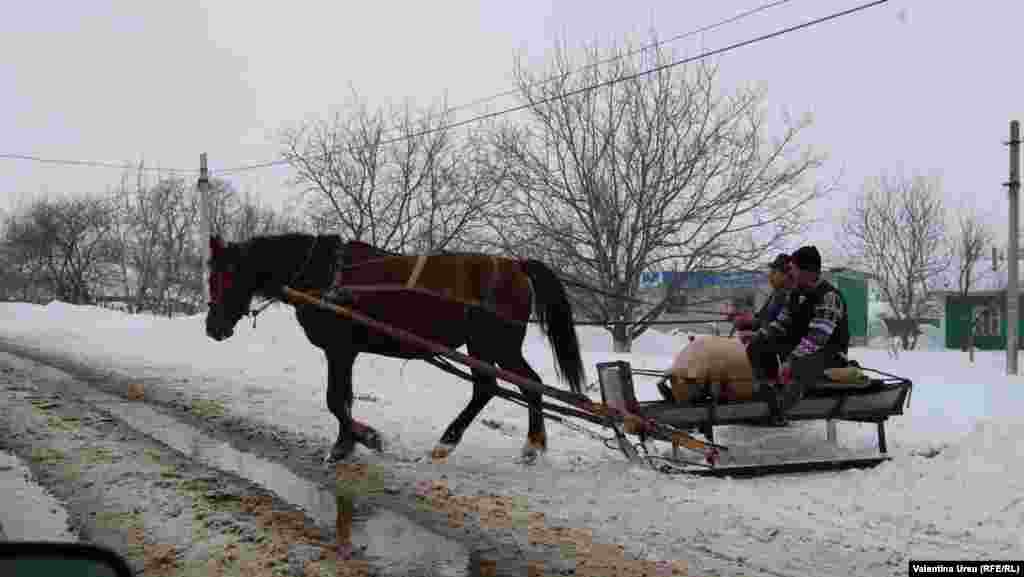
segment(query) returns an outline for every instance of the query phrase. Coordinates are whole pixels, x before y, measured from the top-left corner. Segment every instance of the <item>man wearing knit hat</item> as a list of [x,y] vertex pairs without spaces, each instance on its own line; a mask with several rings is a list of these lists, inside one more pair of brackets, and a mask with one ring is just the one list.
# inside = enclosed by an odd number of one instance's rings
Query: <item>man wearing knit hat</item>
[[795,287],[786,305],[773,321],[758,330],[748,348],[748,354],[755,369],[755,377],[772,376],[774,365],[767,357],[776,352],[784,359],[777,373],[781,391],[773,399],[773,421],[777,424],[785,424],[784,413],[801,400],[805,392],[823,378],[826,368],[845,366],[849,343],[849,332],[847,308],[841,293],[830,283],[821,278],[821,255],[814,246],[804,246],[793,253],[790,262],[790,271]]
[[746,312],[736,314],[731,316],[735,329],[741,333],[741,340],[748,345],[753,335],[742,336],[744,332],[755,332],[775,319],[788,300],[793,286],[793,278],[789,271],[790,255],[784,253],[778,255],[769,265],[768,280],[773,292],[756,315]]

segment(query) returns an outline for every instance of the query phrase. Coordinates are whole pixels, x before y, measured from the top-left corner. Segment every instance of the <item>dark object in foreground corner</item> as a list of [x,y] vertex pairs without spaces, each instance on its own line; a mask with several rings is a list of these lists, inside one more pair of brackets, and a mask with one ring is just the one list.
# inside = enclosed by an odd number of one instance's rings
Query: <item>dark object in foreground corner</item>
[[7,577],[51,576],[72,577],[133,577],[134,573],[124,559],[112,550],[94,544],[70,542],[34,542],[0,541],[0,575]]

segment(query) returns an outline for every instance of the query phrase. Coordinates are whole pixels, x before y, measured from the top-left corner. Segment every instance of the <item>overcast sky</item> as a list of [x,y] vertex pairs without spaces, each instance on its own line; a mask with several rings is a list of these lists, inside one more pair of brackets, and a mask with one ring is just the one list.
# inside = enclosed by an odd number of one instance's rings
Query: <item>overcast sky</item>
[[[467,0],[340,2],[296,0],[287,3],[177,0],[173,2],[39,0],[8,5],[0,22],[0,154],[25,154],[48,158],[120,162],[144,160],[153,167],[196,168],[200,152],[208,152],[212,170],[277,159],[279,130],[301,119],[324,117],[344,103],[353,87],[375,107],[412,98],[426,105],[444,98],[451,106],[511,89],[512,59],[520,53],[539,65],[559,39],[575,46],[594,40],[609,42],[654,31],[666,39],[767,3],[750,0],[634,0],[630,2],[557,1],[477,2]],[[813,113],[814,123],[800,142],[830,156],[819,180],[842,176],[843,189],[816,210],[829,223],[866,178],[883,170],[940,174],[949,204],[968,200],[1005,229],[1008,121],[1024,118],[1024,87],[1019,70],[1023,63],[1019,30],[1024,22],[1024,1],[891,0],[883,5],[718,56],[723,91],[752,81],[766,87],[768,115]],[[0,159],[0,207],[42,192],[75,193],[105,190],[119,180],[119,170],[60,166]],[[716,48],[862,4],[867,0],[793,0],[742,21],[669,46],[682,56]],[[285,170],[264,169],[234,179],[242,187],[277,205],[293,193],[284,186]],[[836,229],[821,225],[810,239],[827,246]],[[506,98],[493,106],[515,104]]]

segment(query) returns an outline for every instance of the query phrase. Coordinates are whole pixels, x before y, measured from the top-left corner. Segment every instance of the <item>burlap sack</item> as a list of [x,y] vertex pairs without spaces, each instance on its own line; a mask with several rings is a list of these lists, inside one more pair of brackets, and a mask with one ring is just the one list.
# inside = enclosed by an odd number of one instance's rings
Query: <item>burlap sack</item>
[[704,394],[707,388],[706,382],[711,384],[711,393],[720,400],[744,401],[753,399],[755,390],[752,368],[746,353],[746,348],[738,338],[731,338],[711,336],[702,336],[696,338],[684,349],[677,354],[670,369],[670,380],[674,397],[678,403],[689,404],[699,400]]

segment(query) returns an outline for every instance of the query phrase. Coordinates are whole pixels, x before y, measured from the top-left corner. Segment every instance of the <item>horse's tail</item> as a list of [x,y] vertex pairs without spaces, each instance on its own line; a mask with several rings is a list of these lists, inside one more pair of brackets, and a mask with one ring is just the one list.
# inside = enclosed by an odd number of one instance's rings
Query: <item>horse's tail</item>
[[548,339],[557,360],[558,370],[562,378],[567,381],[572,392],[581,394],[584,375],[583,365],[571,307],[565,290],[562,283],[549,267],[542,262],[532,259],[522,261],[523,270],[530,280],[533,286],[534,297],[538,303],[537,312],[538,320]]

